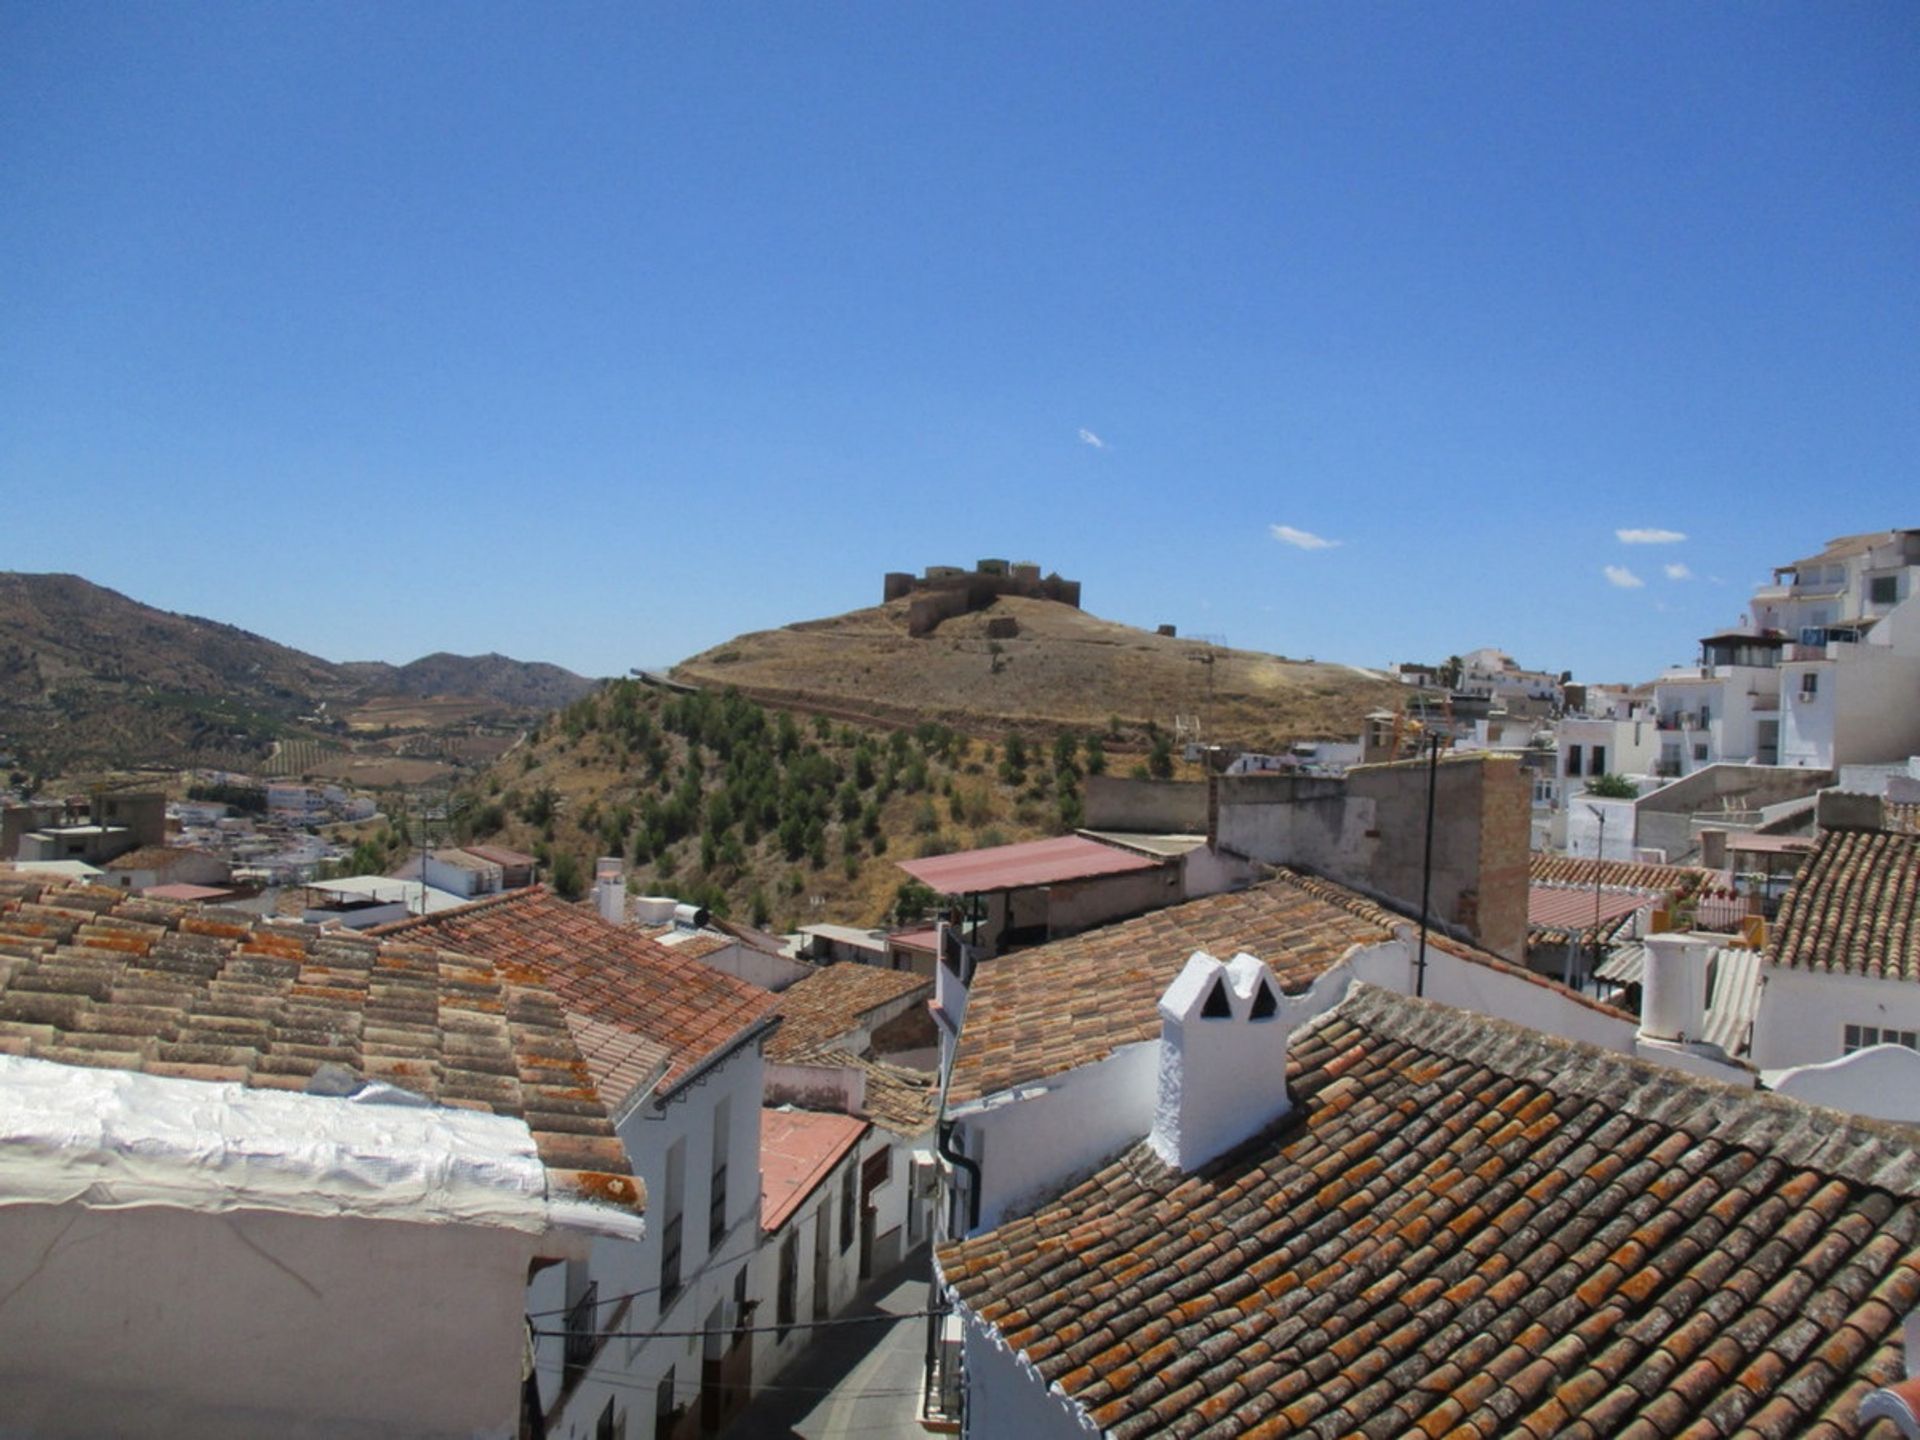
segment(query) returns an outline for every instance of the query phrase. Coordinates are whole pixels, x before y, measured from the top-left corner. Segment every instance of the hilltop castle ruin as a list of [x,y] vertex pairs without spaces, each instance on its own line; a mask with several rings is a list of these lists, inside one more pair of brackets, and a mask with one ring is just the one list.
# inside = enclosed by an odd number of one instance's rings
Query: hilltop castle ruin
[[1042,577],[1037,563],[1011,562],[1001,559],[981,559],[971,572],[953,566],[931,565],[918,577],[905,572],[888,572],[884,578],[883,603],[911,596],[908,608],[908,635],[919,637],[932,632],[944,619],[986,608],[1002,595],[1048,600],[1080,608],[1080,581],[1063,579],[1055,572]]

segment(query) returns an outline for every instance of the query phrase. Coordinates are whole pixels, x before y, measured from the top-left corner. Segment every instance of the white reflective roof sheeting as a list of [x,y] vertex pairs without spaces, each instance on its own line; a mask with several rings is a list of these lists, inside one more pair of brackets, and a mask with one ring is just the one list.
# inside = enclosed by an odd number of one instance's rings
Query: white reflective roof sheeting
[[77,1066],[0,1054],[0,1205],[77,1203],[92,1208],[163,1206],[207,1212],[264,1209],[296,1214],[400,1219],[414,1222],[488,1225],[539,1233],[558,1223],[579,1227],[578,1205],[566,1204],[564,1221],[547,1199],[547,1176],[525,1122],[487,1113],[428,1105],[379,1085],[344,1098]]

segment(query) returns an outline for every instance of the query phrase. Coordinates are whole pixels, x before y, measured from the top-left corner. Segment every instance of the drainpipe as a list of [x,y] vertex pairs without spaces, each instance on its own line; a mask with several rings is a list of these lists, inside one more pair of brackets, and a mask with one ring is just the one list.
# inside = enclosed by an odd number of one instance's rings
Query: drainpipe
[[[978,1163],[952,1147],[951,1137],[957,1123],[945,1117],[953,1063],[950,1059],[942,1084],[936,1122],[937,1151],[944,1159],[966,1171],[970,1179],[968,1190],[968,1231],[978,1228],[980,1212],[981,1167]],[[952,1053],[957,1057],[957,1035]]]

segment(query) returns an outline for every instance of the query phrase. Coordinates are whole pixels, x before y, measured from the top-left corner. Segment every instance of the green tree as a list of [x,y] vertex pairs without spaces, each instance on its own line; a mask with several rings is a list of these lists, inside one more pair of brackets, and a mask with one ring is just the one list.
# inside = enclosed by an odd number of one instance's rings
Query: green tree
[[1148,758],[1148,769],[1151,776],[1157,779],[1168,779],[1172,777],[1173,769],[1172,743],[1169,737],[1163,733],[1158,733],[1153,737]]

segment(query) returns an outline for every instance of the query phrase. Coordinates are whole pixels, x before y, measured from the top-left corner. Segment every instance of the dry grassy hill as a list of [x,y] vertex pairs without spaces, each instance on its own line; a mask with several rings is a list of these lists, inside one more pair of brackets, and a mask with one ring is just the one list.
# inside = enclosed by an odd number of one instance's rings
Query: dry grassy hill
[[[1333,738],[1357,734],[1363,714],[1381,705],[1397,708],[1406,693],[1397,683],[1344,665],[1295,660],[1150,633],[1050,601],[1003,597],[986,609],[947,620],[924,638],[908,635],[905,601],[744,635],[682,662],[673,675],[692,684],[735,687],[762,702],[888,726],[933,720],[979,736],[1018,728],[1101,727],[1115,717],[1130,727],[1172,728],[1177,715],[1201,716],[1206,738],[1260,749],[1307,737]],[[1018,633],[999,639],[987,633],[1010,622]]]

